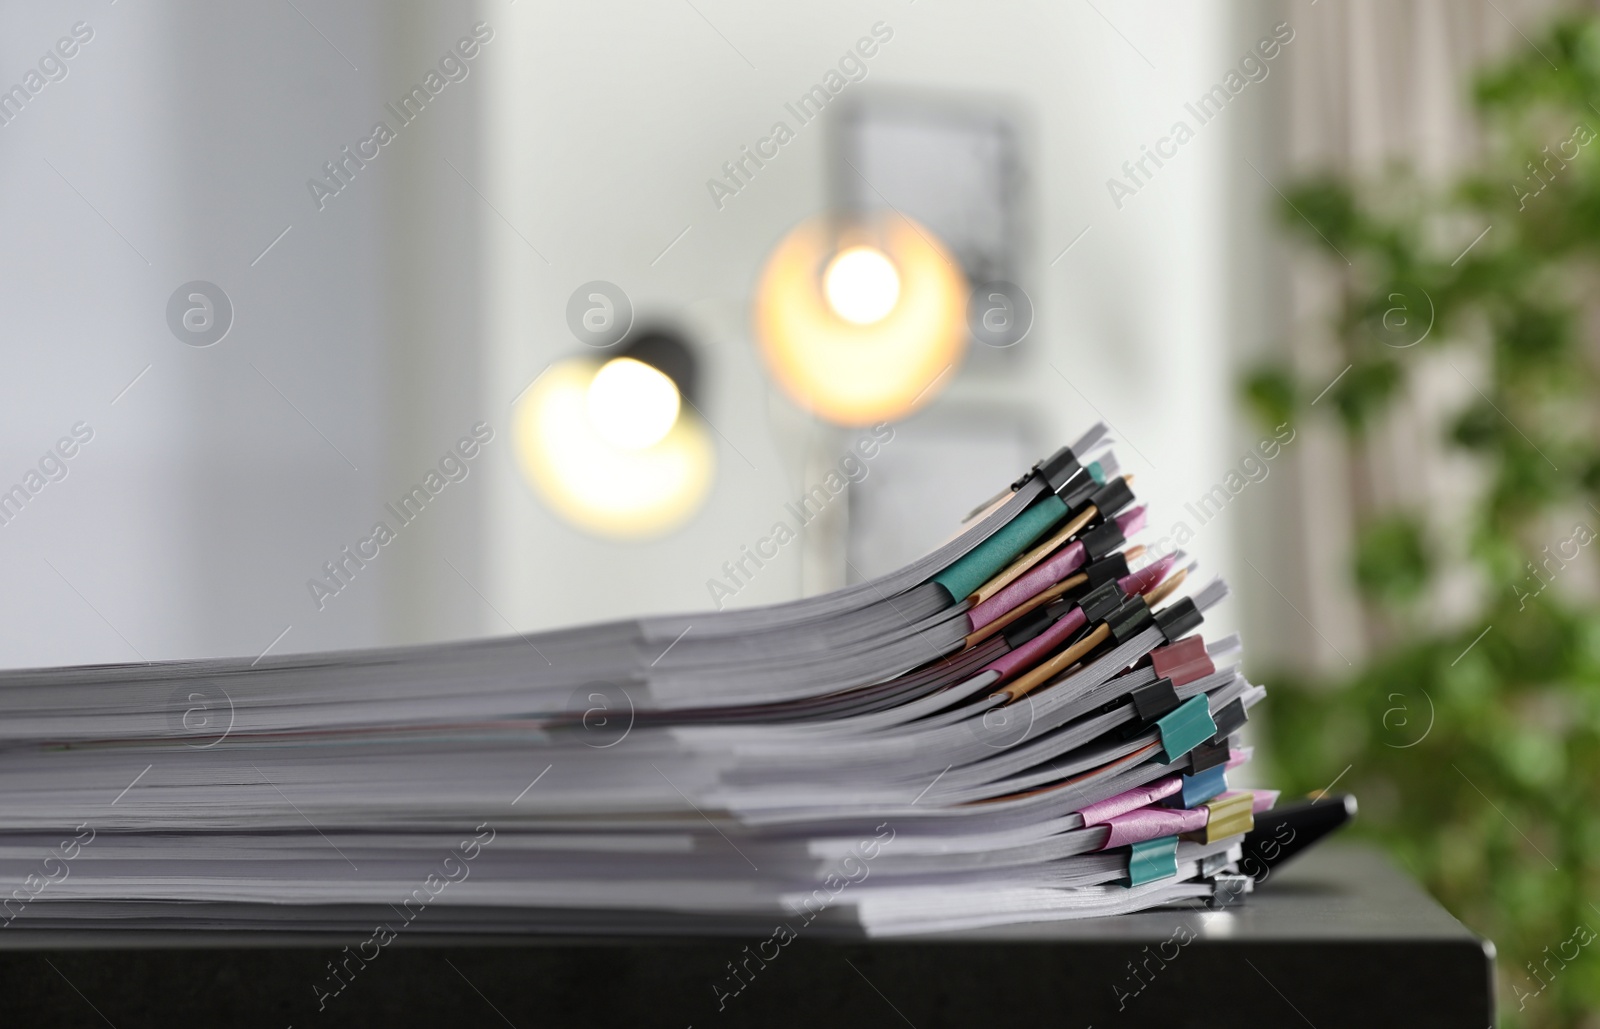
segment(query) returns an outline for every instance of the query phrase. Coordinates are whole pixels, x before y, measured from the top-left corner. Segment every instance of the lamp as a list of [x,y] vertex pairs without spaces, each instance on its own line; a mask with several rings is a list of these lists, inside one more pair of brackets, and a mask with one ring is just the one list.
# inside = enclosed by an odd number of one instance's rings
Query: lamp
[[639,539],[659,535],[681,524],[702,505],[714,476],[715,454],[707,429],[692,407],[696,376],[693,355],[677,337],[663,332],[646,332],[606,361],[581,355],[559,361],[546,370],[519,399],[514,414],[514,439],[521,469],[547,505],[572,524],[606,537]]
[[875,214],[852,222],[826,215],[800,224],[779,243],[766,262],[755,291],[754,331],[773,376],[795,401],[828,421],[853,426],[899,419],[928,401],[962,358],[968,337],[965,315],[967,283],[955,260],[927,229],[898,214]]

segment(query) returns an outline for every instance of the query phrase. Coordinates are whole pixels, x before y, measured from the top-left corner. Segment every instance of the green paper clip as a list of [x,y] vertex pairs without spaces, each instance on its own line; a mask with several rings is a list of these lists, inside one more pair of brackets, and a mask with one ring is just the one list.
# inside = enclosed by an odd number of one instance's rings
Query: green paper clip
[[974,592],[1066,518],[1068,512],[1065,502],[1051,493],[1029,507],[975,548],[932,579],[945,588],[953,600],[959,602]]
[[1138,842],[1132,844],[1129,862],[1129,887],[1135,887],[1162,879],[1175,877],[1177,872],[1176,858],[1178,837],[1174,835]]
[[1210,713],[1206,696],[1201,694],[1191,698],[1157,721],[1167,763],[1173,762],[1216,734],[1216,726]]

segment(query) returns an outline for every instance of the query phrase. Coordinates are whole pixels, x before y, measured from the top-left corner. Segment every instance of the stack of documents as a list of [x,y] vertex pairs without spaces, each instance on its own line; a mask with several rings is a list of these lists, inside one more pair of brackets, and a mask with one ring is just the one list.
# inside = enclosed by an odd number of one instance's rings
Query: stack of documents
[[952,540],[899,572],[777,606],[612,623],[482,641],[361,652],[0,672],[0,925],[14,930],[107,928],[472,934],[754,932],[906,934],[1122,913],[1163,905],[1217,902],[1249,889],[1235,870],[1241,837],[1276,794],[1230,788],[1229,775],[1250,757],[1237,735],[1264,691],[1240,674],[1238,638],[1203,639],[1203,618],[1227,593],[1220,580],[1201,585],[1182,554],[1150,554],[1133,542],[1146,521],[1099,425],[974,512]]

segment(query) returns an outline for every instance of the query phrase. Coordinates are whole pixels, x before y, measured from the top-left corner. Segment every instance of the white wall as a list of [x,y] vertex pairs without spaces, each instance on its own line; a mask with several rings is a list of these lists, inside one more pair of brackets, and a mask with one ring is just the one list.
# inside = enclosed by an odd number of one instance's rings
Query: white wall
[[[1228,122],[1254,115],[1228,109],[1118,211],[1105,181],[1167,131],[1183,108],[1238,60],[1228,6],[1194,9],[1149,3],[1100,3],[1113,28],[1088,4],[812,4],[788,9],[706,1],[695,6],[640,4],[494,8],[496,61],[484,136],[495,204],[549,258],[548,266],[492,214],[484,218],[489,357],[484,392],[503,405],[550,361],[577,349],[562,320],[566,297],[579,282],[601,277],[621,284],[641,311],[681,315],[707,349],[710,391],[705,411],[724,437],[714,497],[693,524],[657,543],[620,546],[591,539],[543,510],[503,450],[497,456],[492,541],[495,606],[520,625],[545,626],[631,613],[707,607],[706,581],[744,543],[764,533],[801,487],[802,452],[786,402],[768,385],[747,334],[747,297],[764,254],[791,225],[822,208],[825,132],[812,123],[720,211],[710,201],[705,181],[786,113],[784,108],[880,19],[895,30],[856,91],[885,85],[979,91],[1011,98],[1033,112],[1033,296],[1039,317],[1024,360],[1010,373],[965,376],[938,404],[982,401],[1031,409],[1052,439],[1069,440],[1101,414],[1127,436],[1120,455],[1164,528],[1182,505],[1218,480],[1233,461],[1225,323],[1229,299],[1226,225],[1230,178],[1239,174]],[[784,599],[800,591],[800,553],[791,547],[737,598],[739,604]],[[1228,563],[1229,537],[1219,522],[1202,532],[1194,547],[1213,569]],[[1049,263],[1087,225],[1091,229],[1054,267]],[[687,225],[690,231],[657,263],[658,255]]]
[[[992,93],[1030,111],[1033,207],[1028,281],[1039,317],[1023,360],[1008,371],[968,372],[934,405],[1017,407],[1062,441],[1102,415],[1128,436],[1120,452],[1161,525],[1235,463],[1227,327],[1241,301],[1228,273],[1240,174],[1233,135],[1258,115],[1265,82],[1209,126],[1120,211],[1105,182],[1240,57],[1239,6],[1194,9],[1110,0],[1089,4],[818,3],[785,7],[727,2],[582,4],[325,2],[222,6],[194,1],[0,5],[0,87],[18,80],[75,21],[88,20],[97,35],[0,135],[0,310],[0,486],[16,481],[73,422],[89,420],[96,438],[0,535],[0,665],[258,653],[290,625],[278,652],[433,639],[709,605],[705,582],[801,491],[807,462],[843,449],[839,434],[809,422],[770,387],[748,336],[747,296],[765,253],[790,226],[822,208],[825,125],[808,124],[744,192],[716,211],[705,184],[879,20],[895,30],[854,91],[892,85]],[[640,315],[678,321],[704,347],[705,411],[720,434],[718,480],[703,513],[658,542],[623,545],[593,539],[544,510],[514,465],[509,400],[551,360],[577,351],[563,315],[572,288],[595,277],[622,284]],[[478,466],[319,612],[305,585],[479,419],[498,431]],[[482,18],[496,31],[466,81],[452,85],[320,212],[305,185]],[[164,324],[167,296],[190,278],[223,284],[238,312],[229,337],[206,350],[180,344]],[[736,602],[779,601],[802,590],[802,548],[789,548]],[[1193,547],[1213,569],[1228,567],[1230,530],[1219,520]],[[1092,228],[1055,266],[1049,263],[1086,225]]]
[[[417,18],[393,18],[391,5],[370,2],[255,5],[75,2],[0,6],[0,85],[11,86],[76,22],[87,21],[95,36],[0,134],[0,201],[6,244],[0,253],[0,485],[11,486],[72,423],[86,419],[96,432],[63,481],[44,488],[0,534],[0,662],[10,666],[261,652],[283,633],[278,652],[377,644],[404,632],[390,598],[424,594],[404,587],[406,562],[429,541],[419,527],[318,611],[305,583],[367,528],[449,439],[413,443],[409,430],[446,406],[450,383],[434,375],[431,400],[408,385],[407,373],[427,374],[406,350],[393,299],[406,285],[402,248],[452,247],[448,233],[420,242],[409,234],[454,198],[407,207],[402,172],[410,162],[438,162],[439,148],[474,124],[469,78],[320,211],[306,181],[382,116],[384,102],[410,84],[473,19],[461,4],[449,30],[413,46]],[[195,278],[217,282],[233,299],[235,322],[222,342],[199,350],[173,337],[164,311],[175,286]],[[438,348],[467,358],[461,381],[475,385],[475,330]]]

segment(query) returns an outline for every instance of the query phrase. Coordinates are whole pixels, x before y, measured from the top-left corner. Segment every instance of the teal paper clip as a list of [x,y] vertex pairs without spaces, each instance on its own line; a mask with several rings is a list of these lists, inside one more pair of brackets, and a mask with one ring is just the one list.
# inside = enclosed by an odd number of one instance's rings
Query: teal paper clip
[[1065,519],[1069,512],[1064,502],[1052,493],[1044,497],[1021,513],[967,554],[933,578],[958,602],[966,598]]
[[1176,876],[1177,870],[1176,858],[1178,838],[1174,835],[1133,843],[1129,861],[1129,886],[1133,887]]
[[1216,726],[1210,713],[1206,696],[1202,694],[1191,698],[1157,721],[1167,763],[1173,762],[1216,734]]

